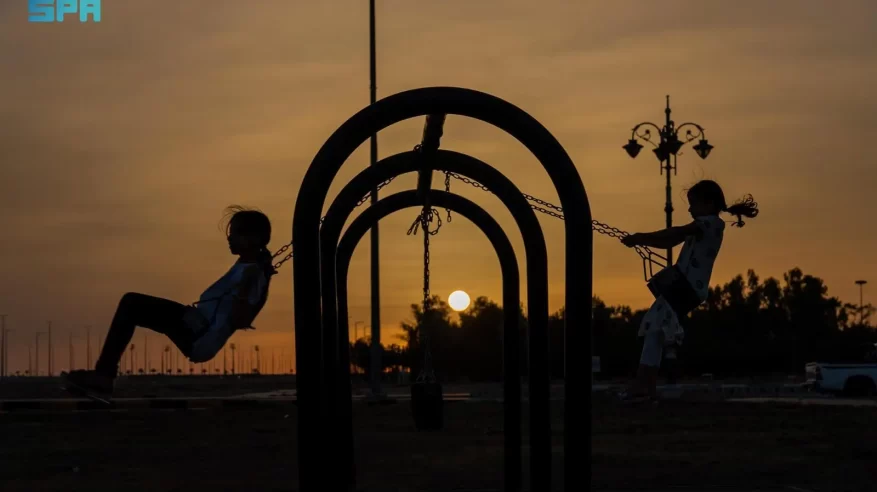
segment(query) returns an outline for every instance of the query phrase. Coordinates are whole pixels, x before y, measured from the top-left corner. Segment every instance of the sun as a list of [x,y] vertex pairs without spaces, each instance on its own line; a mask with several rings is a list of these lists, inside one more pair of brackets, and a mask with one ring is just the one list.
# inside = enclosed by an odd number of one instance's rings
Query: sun
[[463,311],[468,307],[470,303],[470,299],[469,295],[465,292],[461,290],[458,290],[451,293],[448,298],[448,302],[451,308],[456,311]]

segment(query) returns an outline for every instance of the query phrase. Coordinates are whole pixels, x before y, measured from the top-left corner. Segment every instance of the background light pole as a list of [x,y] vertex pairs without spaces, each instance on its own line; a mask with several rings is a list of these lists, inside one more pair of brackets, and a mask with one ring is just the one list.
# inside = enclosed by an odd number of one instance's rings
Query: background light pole
[[[380,379],[381,356],[380,325],[379,253],[379,231],[377,221],[372,227],[370,234],[371,286],[371,313],[372,341],[370,349],[371,369],[370,385],[372,398],[379,398],[383,396]],[[370,0],[369,4],[370,46],[370,104],[374,104],[376,100],[376,37],[375,0]],[[377,162],[377,134],[372,134],[370,140],[370,166],[374,166]],[[371,191],[370,200],[370,206],[375,205],[378,200],[378,191],[376,187]]]
[[[674,122],[670,117],[671,113],[669,100],[670,96],[666,95],[665,123],[662,127],[650,122],[644,122],[637,125],[633,128],[630,140],[623,148],[631,158],[635,158],[643,147],[636,139],[640,139],[649,143],[654,147],[653,151],[661,164],[660,169],[662,173],[666,172],[666,199],[665,208],[667,229],[672,227],[672,215],[673,211],[671,189],[671,170],[676,174],[676,156],[680,149],[686,144],[698,138],[701,140],[693,148],[702,159],[706,159],[713,147],[706,141],[704,128],[695,123],[687,122],[675,127]],[[654,127],[658,133],[658,143],[655,142],[649,128],[645,128],[641,131],[642,127]],[[672,253],[672,248],[666,248],[668,266],[673,264]],[[685,134],[684,140],[680,140],[678,132],[685,127],[690,127]],[[696,129],[693,133],[691,128]]]
[[858,280],[854,282],[859,286],[860,294],[860,324],[864,326],[864,315],[863,292],[863,286],[868,282],[865,280]]

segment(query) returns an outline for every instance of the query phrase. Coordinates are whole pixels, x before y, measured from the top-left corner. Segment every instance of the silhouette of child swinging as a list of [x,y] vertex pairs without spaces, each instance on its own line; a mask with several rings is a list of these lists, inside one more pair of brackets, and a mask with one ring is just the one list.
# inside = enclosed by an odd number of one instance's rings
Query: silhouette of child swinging
[[[622,241],[627,247],[642,246],[657,248],[669,248],[685,242],[676,263],[673,267],[688,283],[682,287],[688,289],[694,305],[701,303],[707,299],[712,270],[723,240],[725,223],[718,215],[723,212],[736,216],[738,220],[731,225],[744,226],[742,215],[752,219],[758,215],[757,203],[749,196],[728,207],[721,187],[714,181],[702,180],[688,190],[689,212],[694,220],[686,225],[649,233],[638,233],[627,236]],[[659,295],[642,320],[638,334],[644,341],[637,377],[627,390],[619,395],[623,400],[630,401],[657,400],[657,379],[662,355],[675,360],[677,348],[683,343],[684,331],[679,319],[688,312],[676,312],[664,295]]]
[[141,326],[166,335],[190,361],[197,363],[207,362],[215,356],[237,329],[252,329],[251,324],[266,302],[271,278],[276,272],[272,265],[272,255],[267,248],[271,234],[271,225],[267,216],[259,211],[231,205],[226,212],[230,218],[226,226],[226,233],[231,254],[240,256],[228,272],[207,289],[193,306],[188,306],[169,300],[137,293],[128,293],[123,296],[118,306],[94,370],[77,370],[65,375],[65,388],[74,394],[104,398],[111,397],[121,358],[134,334],[135,327]]

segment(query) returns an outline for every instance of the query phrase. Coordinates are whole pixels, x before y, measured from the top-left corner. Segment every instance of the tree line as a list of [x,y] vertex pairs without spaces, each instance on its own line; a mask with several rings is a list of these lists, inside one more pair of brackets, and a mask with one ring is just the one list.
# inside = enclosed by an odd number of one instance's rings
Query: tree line
[[[738,275],[725,284],[710,288],[706,302],[681,320],[687,335],[679,353],[681,375],[694,376],[709,373],[717,377],[741,376],[764,377],[774,374],[801,373],[806,362],[863,362],[876,359],[877,330],[869,323],[875,308],[869,304],[861,307],[830,296],[824,281],[794,268],[783,275],[783,279],[769,278],[762,281],[754,271]],[[452,319],[450,307],[435,295],[425,312],[421,304],[411,304],[412,320],[401,323],[400,343],[384,345],[382,359],[384,371],[395,372],[406,370],[418,374],[424,362],[424,344],[428,346],[437,376],[444,381],[499,381],[503,367],[502,332],[503,307],[484,297],[476,298],[469,308],[459,314],[459,321]],[[647,310],[634,310],[628,306],[610,306],[595,296],[593,303],[592,341],[594,354],[601,358],[601,371],[597,379],[629,376],[634,374],[639,358],[642,340],[636,336],[640,323]],[[552,379],[562,379],[564,375],[564,309],[560,310],[549,317],[549,354]],[[351,363],[361,372],[368,374],[370,354],[367,338],[351,343]],[[524,375],[527,369],[527,317],[519,306],[519,337]],[[591,365],[587,353],[573,362]]]

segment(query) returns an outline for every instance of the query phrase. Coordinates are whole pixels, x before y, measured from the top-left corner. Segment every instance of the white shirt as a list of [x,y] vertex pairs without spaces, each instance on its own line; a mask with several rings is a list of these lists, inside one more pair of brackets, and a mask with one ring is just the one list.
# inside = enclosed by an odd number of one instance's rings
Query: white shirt
[[695,221],[702,233],[700,237],[690,236],[686,239],[676,263],[702,300],[707,300],[710,279],[714,264],[723,241],[725,223],[718,215],[696,216]]
[[[229,323],[229,319],[236,297],[243,293],[238,292],[245,270],[255,267],[254,263],[235,263],[228,272],[203,292],[195,309],[209,322],[206,332],[194,342],[189,359],[193,362],[205,362],[213,358],[224,345],[234,332]],[[260,269],[254,286],[247,296],[247,300],[250,305],[257,305],[267,289],[268,282],[264,272]]]
[[[721,218],[716,215],[695,217],[695,222],[702,233],[698,236],[691,236],[687,237],[676,263],[689,282],[702,300],[707,300],[710,278],[714,264],[722,243],[725,223]],[[643,318],[638,333],[640,337],[651,331],[657,329],[663,329],[666,341],[674,340],[681,344],[684,331],[677,315],[663,297],[658,297]]]

